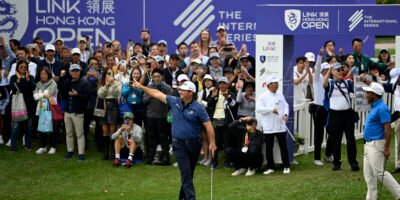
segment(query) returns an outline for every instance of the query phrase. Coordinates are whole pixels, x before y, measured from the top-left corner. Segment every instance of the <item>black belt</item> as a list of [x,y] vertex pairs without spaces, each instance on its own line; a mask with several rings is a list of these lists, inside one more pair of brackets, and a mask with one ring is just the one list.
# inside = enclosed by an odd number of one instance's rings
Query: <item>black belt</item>
[[200,139],[196,139],[186,140],[177,139],[173,138],[172,141],[175,142],[185,144],[189,144],[198,142],[202,141]]

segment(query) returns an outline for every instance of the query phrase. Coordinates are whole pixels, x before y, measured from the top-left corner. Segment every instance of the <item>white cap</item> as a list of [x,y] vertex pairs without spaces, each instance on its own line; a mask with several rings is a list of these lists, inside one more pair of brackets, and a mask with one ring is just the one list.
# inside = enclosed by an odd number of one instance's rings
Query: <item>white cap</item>
[[189,91],[196,92],[196,86],[190,81],[185,81],[182,85],[177,88],[180,90],[184,90]]
[[225,77],[221,77],[218,79],[218,83],[222,82],[227,83],[228,83],[228,79]]
[[219,60],[220,56],[218,53],[211,53],[209,57],[209,59],[218,58]]
[[127,66],[127,62],[124,60],[120,60],[122,61],[119,61],[118,65],[122,65],[126,67]]
[[382,85],[378,83],[374,82],[373,82],[367,87],[363,87],[362,86],[363,90],[375,93],[376,94],[381,96],[382,94],[383,96],[384,90],[384,89]]
[[73,64],[69,67],[69,71],[77,70],[81,70],[81,67],[77,64]]
[[195,59],[190,63],[195,63],[199,64],[202,63],[200,59],[197,58]]
[[62,42],[64,45],[64,40],[60,38],[58,38],[53,42],[56,43],[58,41]]
[[161,56],[156,56],[155,59],[157,63],[160,62],[161,62],[165,61],[163,57]]
[[330,64],[327,62],[325,62],[321,64],[321,70],[328,69],[330,68]]
[[267,86],[271,83],[278,82],[282,80],[274,76],[268,76],[266,80],[266,84]]
[[50,50],[55,51],[55,46],[51,44],[47,44],[45,47],[45,51],[49,51]]
[[212,76],[210,74],[206,74],[203,78],[203,81],[207,79],[209,80],[213,80]]
[[390,83],[392,83],[392,84],[396,82],[397,81],[400,74],[400,68],[394,68],[390,70],[390,75],[391,79]]
[[72,56],[73,54],[77,54],[81,55],[81,52],[79,48],[73,48],[71,51]]
[[179,82],[186,80],[186,81],[189,80],[188,76],[185,74],[180,74],[177,79],[178,83]]
[[168,46],[166,41],[164,40],[160,40],[160,42],[159,40],[157,44],[159,45],[163,45]]
[[315,57],[314,53],[310,52],[307,52],[305,55],[305,56],[309,62],[315,62]]
[[227,29],[223,26],[218,26],[217,29],[217,31],[222,30],[226,31],[225,30]]
[[85,37],[81,37],[79,41],[79,42],[84,41],[86,44],[87,42]]

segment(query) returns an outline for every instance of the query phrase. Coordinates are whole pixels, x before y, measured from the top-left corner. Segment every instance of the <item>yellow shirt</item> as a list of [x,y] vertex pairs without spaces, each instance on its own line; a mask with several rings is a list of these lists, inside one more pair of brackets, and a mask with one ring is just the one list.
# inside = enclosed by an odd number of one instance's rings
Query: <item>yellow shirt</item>
[[219,91],[219,93],[218,102],[217,102],[213,118],[216,119],[221,119],[225,118],[224,107],[224,103],[225,97],[223,96],[221,91]]

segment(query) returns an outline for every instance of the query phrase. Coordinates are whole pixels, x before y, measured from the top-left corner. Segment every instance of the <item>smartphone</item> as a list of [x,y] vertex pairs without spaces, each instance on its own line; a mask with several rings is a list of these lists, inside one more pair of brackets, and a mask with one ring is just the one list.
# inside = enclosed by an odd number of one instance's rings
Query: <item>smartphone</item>
[[107,44],[106,46],[107,48],[111,48],[111,44]]

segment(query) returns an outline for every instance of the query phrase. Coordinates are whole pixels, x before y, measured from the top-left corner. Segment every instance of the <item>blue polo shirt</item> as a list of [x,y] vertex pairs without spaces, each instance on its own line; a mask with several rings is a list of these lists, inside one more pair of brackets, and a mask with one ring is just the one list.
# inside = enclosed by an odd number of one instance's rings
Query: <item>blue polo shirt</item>
[[172,121],[172,136],[174,139],[185,140],[191,140],[200,139],[201,135],[201,126],[203,126],[203,123],[210,120],[208,115],[204,107],[196,101],[194,100],[189,104],[185,107],[183,101],[178,97],[168,95],[166,99],[167,99],[167,104],[171,107]]
[[364,132],[364,139],[367,141],[384,139],[385,137],[384,128],[384,124],[389,122],[390,123],[391,122],[391,118],[390,111],[386,104],[384,103],[382,99],[380,99],[372,104],[371,105],[371,109],[367,116]]

